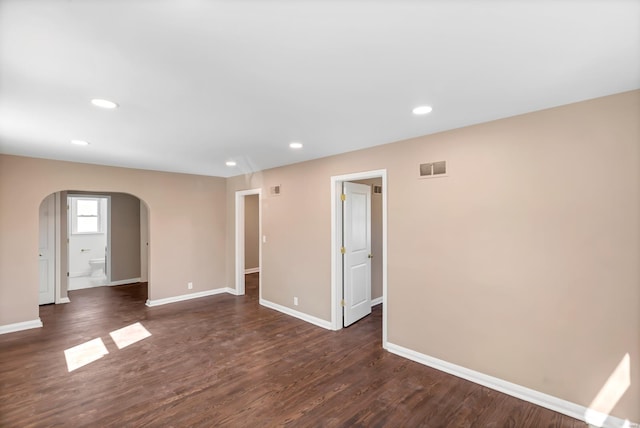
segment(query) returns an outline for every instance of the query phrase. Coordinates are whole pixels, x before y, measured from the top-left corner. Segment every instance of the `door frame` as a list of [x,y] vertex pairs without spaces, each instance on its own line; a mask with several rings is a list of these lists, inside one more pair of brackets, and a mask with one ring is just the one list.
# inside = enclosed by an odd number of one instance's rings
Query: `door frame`
[[[92,198],[107,199],[107,216],[106,223],[107,227],[106,240],[107,246],[105,254],[106,261],[105,266],[106,285],[111,285],[111,204],[111,195],[87,193],[76,193],[68,192],[66,197],[67,211],[67,249],[67,261],[66,272],[69,272],[70,259],[69,250],[69,240],[71,240],[73,215],[71,207],[71,198]],[[69,285],[67,281],[67,291]]]
[[[342,193],[346,196],[342,204],[342,245],[345,249],[342,259],[342,298],[345,304],[342,308],[343,322],[344,327],[349,326],[372,313],[372,258],[372,185],[352,181],[343,181],[342,186]],[[365,226],[365,246],[356,248],[353,240],[355,228],[362,224]],[[364,284],[354,281],[353,274],[355,265],[359,266],[358,270],[362,269],[363,263],[365,272],[364,285],[364,290],[359,288]],[[356,195],[365,196],[364,217],[358,214],[355,203]],[[357,289],[365,292],[365,299],[356,303],[353,299],[353,292]]]
[[55,303],[58,304],[70,303],[70,299],[68,297],[62,297],[61,289],[62,289],[63,274],[66,278],[67,267],[62,267],[62,239],[61,222],[63,210],[63,202],[66,206],[66,200],[62,201],[62,192],[59,191],[54,193],[55,197],[55,203],[56,207],[55,212],[55,240],[56,244],[55,249],[55,264],[56,268],[55,283]]
[[[258,234],[260,238],[259,244],[259,268],[262,269],[262,207],[261,200],[262,188],[243,190],[235,192],[235,295],[245,295],[245,246],[244,242],[245,232],[245,196],[258,195],[259,202],[258,205]],[[260,302],[262,299],[262,289],[261,285],[262,279],[262,275],[260,275],[258,285]]]
[[340,197],[343,182],[375,178],[382,178],[382,184],[382,283],[383,288],[382,293],[383,311],[382,342],[383,348],[387,349],[387,240],[387,169],[382,169],[341,175],[331,176],[331,325],[333,330],[339,330],[343,328],[343,317],[341,304],[342,288],[342,256],[340,249],[342,238],[342,210]]
[[[40,203],[39,210],[39,239],[42,239],[42,216],[40,211],[40,207],[45,203],[48,205],[46,218],[47,230],[47,240],[48,244],[47,249],[48,253],[47,258],[47,277],[48,287],[54,300],[46,303],[40,303],[40,292],[39,295],[39,306],[47,304],[58,303],[59,288],[57,284],[58,271],[57,266],[58,259],[56,254],[57,250],[56,222],[57,218],[56,195],[53,193],[44,198]],[[37,267],[40,269],[40,265]]]

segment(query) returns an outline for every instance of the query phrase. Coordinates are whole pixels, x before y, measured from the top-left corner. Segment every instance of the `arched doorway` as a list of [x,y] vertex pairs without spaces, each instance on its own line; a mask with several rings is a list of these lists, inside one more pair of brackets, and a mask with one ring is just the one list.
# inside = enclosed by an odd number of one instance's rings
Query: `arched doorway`
[[[47,196],[40,205],[40,240],[39,244],[40,264],[40,304],[70,302],[68,291],[96,287],[143,283],[148,292],[149,244],[149,210],[147,204],[135,195],[117,192],[74,191],[56,192]],[[50,251],[42,251],[50,246]]]

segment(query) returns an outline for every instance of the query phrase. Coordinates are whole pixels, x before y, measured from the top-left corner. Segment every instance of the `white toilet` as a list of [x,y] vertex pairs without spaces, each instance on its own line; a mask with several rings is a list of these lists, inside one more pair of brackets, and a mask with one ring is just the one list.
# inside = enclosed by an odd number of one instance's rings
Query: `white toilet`
[[104,270],[105,266],[105,258],[95,258],[89,260],[89,263],[91,270],[90,276],[95,278],[96,277],[103,277],[105,274]]

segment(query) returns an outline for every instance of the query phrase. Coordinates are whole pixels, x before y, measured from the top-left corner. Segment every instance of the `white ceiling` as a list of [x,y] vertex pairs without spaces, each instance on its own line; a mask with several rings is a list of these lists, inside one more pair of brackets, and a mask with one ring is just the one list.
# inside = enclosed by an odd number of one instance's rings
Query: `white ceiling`
[[[391,142],[601,96],[640,88],[640,1],[517,0],[513,1],[325,0],[210,0],[0,0],[0,152],[4,153],[101,164],[226,177]],[[110,111],[91,106],[89,100],[97,97],[116,101],[121,107]],[[419,117],[410,114],[413,107],[424,104],[433,106],[433,114]],[[292,140],[304,143],[304,148],[295,152],[287,147]],[[86,148],[70,145],[71,138],[90,141]],[[225,167],[225,160],[237,160],[237,167]]]

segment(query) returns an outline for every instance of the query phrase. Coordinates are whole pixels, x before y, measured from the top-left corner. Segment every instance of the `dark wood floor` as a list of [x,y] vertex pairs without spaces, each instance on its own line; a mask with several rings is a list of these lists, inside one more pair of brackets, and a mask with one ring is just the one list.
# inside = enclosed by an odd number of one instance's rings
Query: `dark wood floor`
[[[45,328],[0,335],[0,427],[47,426],[91,426],[95,427],[152,426],[164,427],[213,426],[248,427],[279,426],[306,427],[449,427],[585,427],[583,423],[388,353],[381,348],[381,308],[375,308],[372,315],[341,331],[331,332],[260,306],[257,297],[257,274],[247,276],[247,296],[219,295],[152,308],[145,307],[146,284],[97,288],[70,292],[71,304],[42,306],[40,312]],[[68,373],[63,350],[100,337],[110,353],[101,359]],[[119,350],[109,336],[109,332],[139,321],[151,333],[151,337]]]

